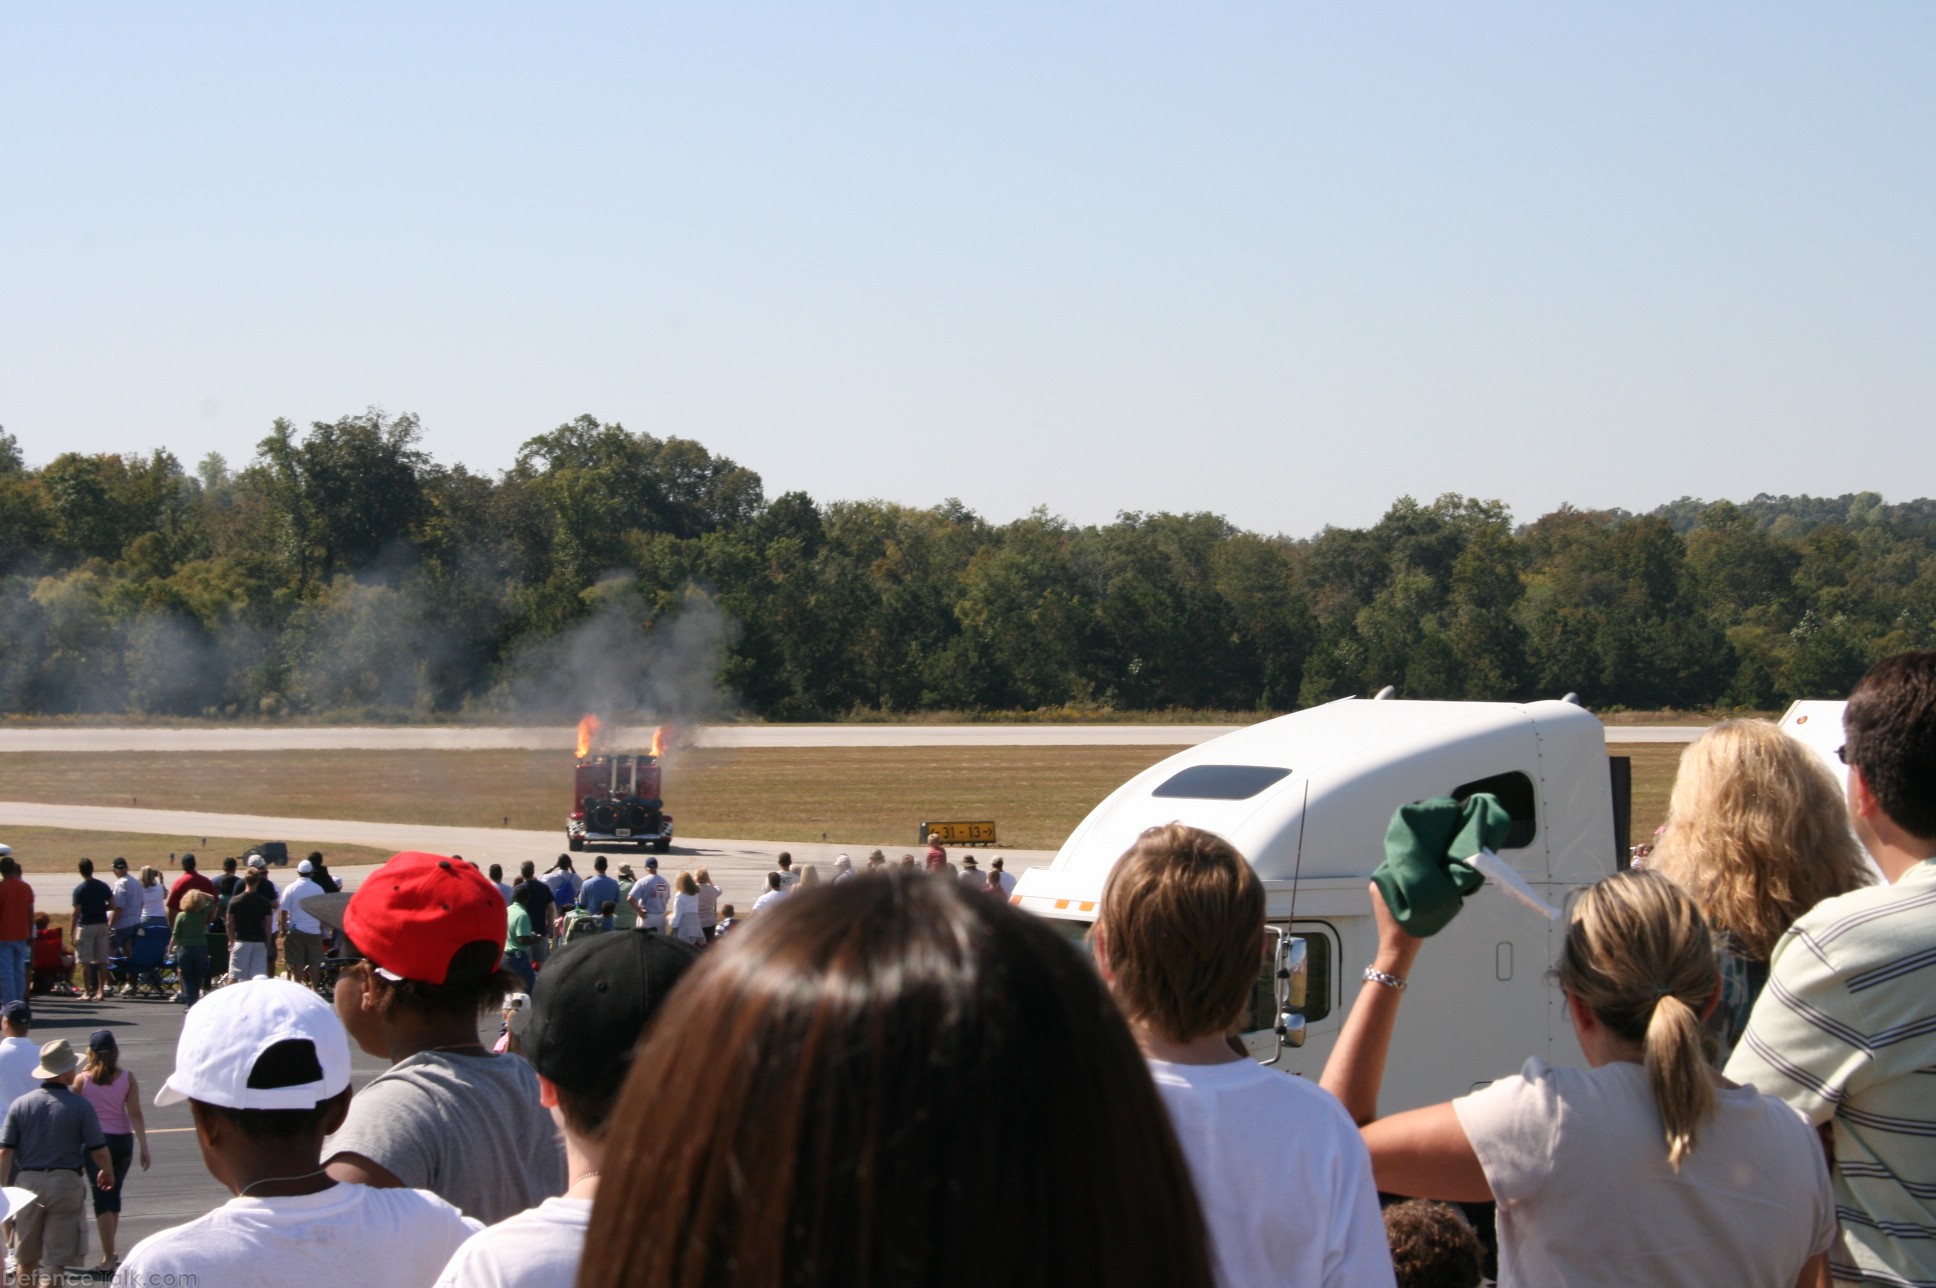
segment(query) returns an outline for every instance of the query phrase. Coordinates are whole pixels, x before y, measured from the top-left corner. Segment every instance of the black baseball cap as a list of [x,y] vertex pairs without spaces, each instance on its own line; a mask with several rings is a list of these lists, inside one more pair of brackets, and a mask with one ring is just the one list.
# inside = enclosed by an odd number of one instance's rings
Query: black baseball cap
[[537,1072],[571,1093],[607,1103],[615,1099],[629,1069],[635,1047],[675,985],[699,957],[698,949],[671,936],[618,932],[586,937],[554,954],[538,977],[520,1030],[523,1053]]

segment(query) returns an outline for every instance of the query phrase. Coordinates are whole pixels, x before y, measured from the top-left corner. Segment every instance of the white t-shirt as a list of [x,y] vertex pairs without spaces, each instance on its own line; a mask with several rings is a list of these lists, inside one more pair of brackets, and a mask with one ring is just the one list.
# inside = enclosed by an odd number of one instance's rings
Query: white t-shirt
[[1331,1288],[1392,1288],[1395,1279],[1367,1151],[1357,1128],[1336,1098],[1311,1082],[1240,1059],[1213,1065],[1183,1065],[1151,1060],[1148,1064],[1188,1162],[1210,1235],[1219,1284],[1226,1288],[1285,1285]]
[[1618,1061],[1594,1069],[1552,1068],[1534,1057],[1521,1072],[1452,1102],[1498,1204],[1501,1288],[1625,1288],[1643,1283],[1651,1288],[1791,1288],[1808,1258],[1827,1249],[1835,1233],[1835,1215],[1823,1151],[1816,1134],[1794,1110],[1748,1086],[1716,1091],[1716,1113],[1699,1125],[1695,1147],[1674,1174],[1643,1065]]
[[483,1230],[458,1249],[436,1282],[437,1288],[551,1288],[576,1282],[594,1200],[556,1197]]
[[283,891],[280,906],[288,914],[290,930],[307,934],[320,934],[322,927],[318,919],[302,909],[301,901],[324,893],[321,887],[309,877],[301,877]]
[[787,897],[785,890],[768,890],[756,899],[752,909],[756,913],[779,902]]
[[0,1118],[16,1099],[39,1086],[42,1080],[32,1074],[39,1065],[39,1043],[30,1038],[0,1037]]
[[432,1194],[412,1189],[382,1189],[340,1183],[313,1195],[265,1198],[235,1198],[199,1219],[152,1234],[128,1253],[116,1282],[128,1284],[246,1284],[256,1288],[309,1288],[321,1284],[383,1285],[387,1288],[429,1288],[453,1253],[482,1226]]

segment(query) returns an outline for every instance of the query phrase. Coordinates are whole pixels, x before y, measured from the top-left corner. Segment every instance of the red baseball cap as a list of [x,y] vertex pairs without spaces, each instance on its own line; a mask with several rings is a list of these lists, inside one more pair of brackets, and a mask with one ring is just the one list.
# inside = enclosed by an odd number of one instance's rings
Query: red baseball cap
[[[453,955],[474,942],[489,941],[498,948],[489,968],[494,972],[501,964],[506,928],[506,905],[496,885],[466,861],[420,852],[400,852],[364,879],[343,909],[341,927],[353,943],[378,969],[392,977],[442,985],[448,982]],[[313,916],[321,914],[313,899],[304,903]]]

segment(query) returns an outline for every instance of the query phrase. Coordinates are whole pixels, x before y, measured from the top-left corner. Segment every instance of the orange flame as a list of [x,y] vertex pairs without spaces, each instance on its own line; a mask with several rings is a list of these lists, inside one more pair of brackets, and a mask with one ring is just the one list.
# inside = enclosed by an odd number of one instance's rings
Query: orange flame
[[576,755],[579,760],[584,760],[590,756],[597,735],[603,724],[595,715],[588,713],[581,718],[577,725],[576,746]]
[[650,746],[650,754],[656,758],[663,757],[671,741],[672,727],[663,725],[655,728]]

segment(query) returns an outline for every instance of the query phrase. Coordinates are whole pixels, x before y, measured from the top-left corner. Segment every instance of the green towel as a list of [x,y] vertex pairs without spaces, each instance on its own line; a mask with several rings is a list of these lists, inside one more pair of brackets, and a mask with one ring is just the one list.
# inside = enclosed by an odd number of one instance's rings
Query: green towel
[[1372,875],[1396,921],[1409,933],[1420,938],[1431,937],[1452,920],[1462,905],[1463,898],[1483,885],[1482,875],[1464,861],[1482,848],[1496,851],[1506,840],[1512,823],[1508,812],[1493,794],[1478,792],[1463,802],[1445,796],[1400,806],[1389,825],[1385,842],[1386,857]]

